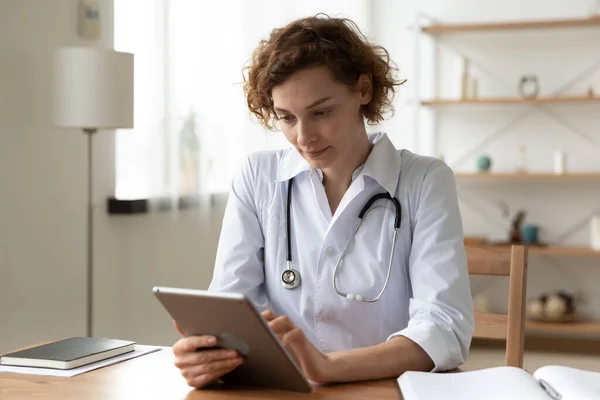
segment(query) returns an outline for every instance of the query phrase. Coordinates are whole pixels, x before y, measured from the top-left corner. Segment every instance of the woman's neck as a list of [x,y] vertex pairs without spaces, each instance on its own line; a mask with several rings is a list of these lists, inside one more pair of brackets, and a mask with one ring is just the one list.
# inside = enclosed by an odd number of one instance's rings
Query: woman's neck
[[369,140],[365,132],[363,140],[359,141],[353,150],[349,158],[342,160],[339,165],[335,165],[329,168],[323,170],[323,182],[332,214],[334,214],[343,196],[349,187],[352,181],[352,176],[355,170],[366,161],[374,145]]

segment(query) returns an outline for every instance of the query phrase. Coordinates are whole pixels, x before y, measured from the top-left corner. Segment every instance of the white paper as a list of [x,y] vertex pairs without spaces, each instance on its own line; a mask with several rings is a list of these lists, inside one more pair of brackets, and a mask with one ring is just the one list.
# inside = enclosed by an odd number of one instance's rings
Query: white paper
[[406,372],[398,378],[399,387],[405,400],[455,399],[468,400],[549,400],[548,396],[538,383],[529,373],[524,370],[512,367],[496,367],[483,370],[451,373],[434,373],[411,371]]
[[600,400],[600,373],[582,370],[568,367],[556,366],[547,366],[538,369],[534,374],[535,379],[541,379],[548,383],[557,392],[562,396],[562,400]]
[[162,349],[166,347],[140,345],[135,344],[133,352],[126,353],[121,355],[69,370],[64,370],[44,368],[39,368],[15,366],[0,365],[0,372],[4,372],[26,374],[51,376],[66,377],[72,377],[92,370],[111,365],[127,360],[151,353]]

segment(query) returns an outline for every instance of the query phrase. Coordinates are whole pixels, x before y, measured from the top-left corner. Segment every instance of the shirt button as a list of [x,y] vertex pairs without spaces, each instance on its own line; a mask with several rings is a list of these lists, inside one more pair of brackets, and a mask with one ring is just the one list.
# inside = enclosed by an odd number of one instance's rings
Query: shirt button
[[336,254],[336,252],[334,248],[330,247],[328,247],[327,250],[326,249],[328,255],[332,256]]

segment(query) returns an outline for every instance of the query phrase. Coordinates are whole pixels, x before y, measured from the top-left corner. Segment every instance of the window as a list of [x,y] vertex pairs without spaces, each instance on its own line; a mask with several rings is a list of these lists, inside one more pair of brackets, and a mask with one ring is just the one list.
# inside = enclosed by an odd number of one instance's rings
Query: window
[[166,0],[114,0],[115,50],[135,53],[135,129],[116,132],[116,197],[120,199],[148,198],[194,192],[228,192],[231,178],[246,154],[256,150],[286,147],[288,143],[280,133],[265,131],[248,112],[242,89],[242,68],[250,58],[253,49],[260,39],[267,37],[272,28],[285,24],[293,19],[324,12],[334,16],[343,15],[354,19],[364,31],[368,28],[369,1],[275,1],[256,1],[232,0],[228,1]]

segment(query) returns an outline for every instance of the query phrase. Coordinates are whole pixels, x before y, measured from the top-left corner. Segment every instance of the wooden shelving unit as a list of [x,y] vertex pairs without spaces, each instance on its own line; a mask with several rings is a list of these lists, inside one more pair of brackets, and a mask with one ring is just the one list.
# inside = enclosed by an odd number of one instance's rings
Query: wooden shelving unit
[[465,105],[477,105],[486,104],[499,105],[522,104],[544,104],[567,103],[600,103],[600,97],[580,96],[562,96],[560,97],[539,97],[530,99],[515,97],[509,97],[461,99],[435,99],[422,101],[420,105],[427,106]]
[[526,330],[530,332],[566,333],[572,333],[596,335],[600,335],[600,322],[589,321],[581,322],[572,322],[554,323],[548,322],[526,321]]
[[[496,32],[501,34],[526,30],[539,31],[557,29],[575,29],[600,28],[600,16],[588,17],[556,19],[462,23],[436,23],[426,26],[421,26],[417,34],[417,42],[422,34],[429,35],[430,39],[437,40],[439,36],[446,34]],[[444,98],[442,94],[428,94],[434,98],[423,98],[420,93],[415,94],[418,101],[416,105],[421,107],[470,106],[484,105],[493,106],[534,106],[538,105],[575,106],[588,106],[595,107],[600,104],[600,95],[582,93],[578,95],[540,96],[533,98],[523,98],[516,95],[511,97],[500,96],[494,97],[456,98]],[[582,172],[555,174],[551,172],[491,172],[475,173],[455,172],[456,181],[467,186],[471,183],[475,185],[500,184],[512,185],[542,183],[555,184],[562,187],[575,183],[600,187],[600,172]],[[569,336],[578,337],[587,335],[596,343],[600,337],[600,320],[595,321],[582,319],[572,322],[541,322],[526,320],[526,332],[535,336],[538,332],[541,337],[555,337],[564,340]],[[585,247],[563,246],[549,244],[545,246],[528,246],[529,257],[592,257],[593,264],[600,259],[600,251]],[[495,247],[508,246],[501,243],[486,242],[485,238],[473,237],[469,244],[466,237],[464,243],[470,246]],[[434,153],[444,152],[436,149],[434,144]],[[434,76],[434,88],[438,77]],[[513,36],[511,40],[521,40]],[[438,133],[434,131],[434,139]]]
[[537,181],[565,181],[588,180],[598,180],[600,183],[600,173],[588,172],[559,174],[549,173],[523,173],[501,172],[492,172],[466,173],[458,172],[454,174],[456,179],[474,181]]
[[472,32],[481,31],[505,31],[539,29],[568,28],[574,28],[600,26],[600,17],[592,17],[590,18],[562,19],[558,20],[542,20],[520,21],[501,22],[479,23],[451,24],[437,24],[421,27],[423,32],[434,35],[445,33]]

